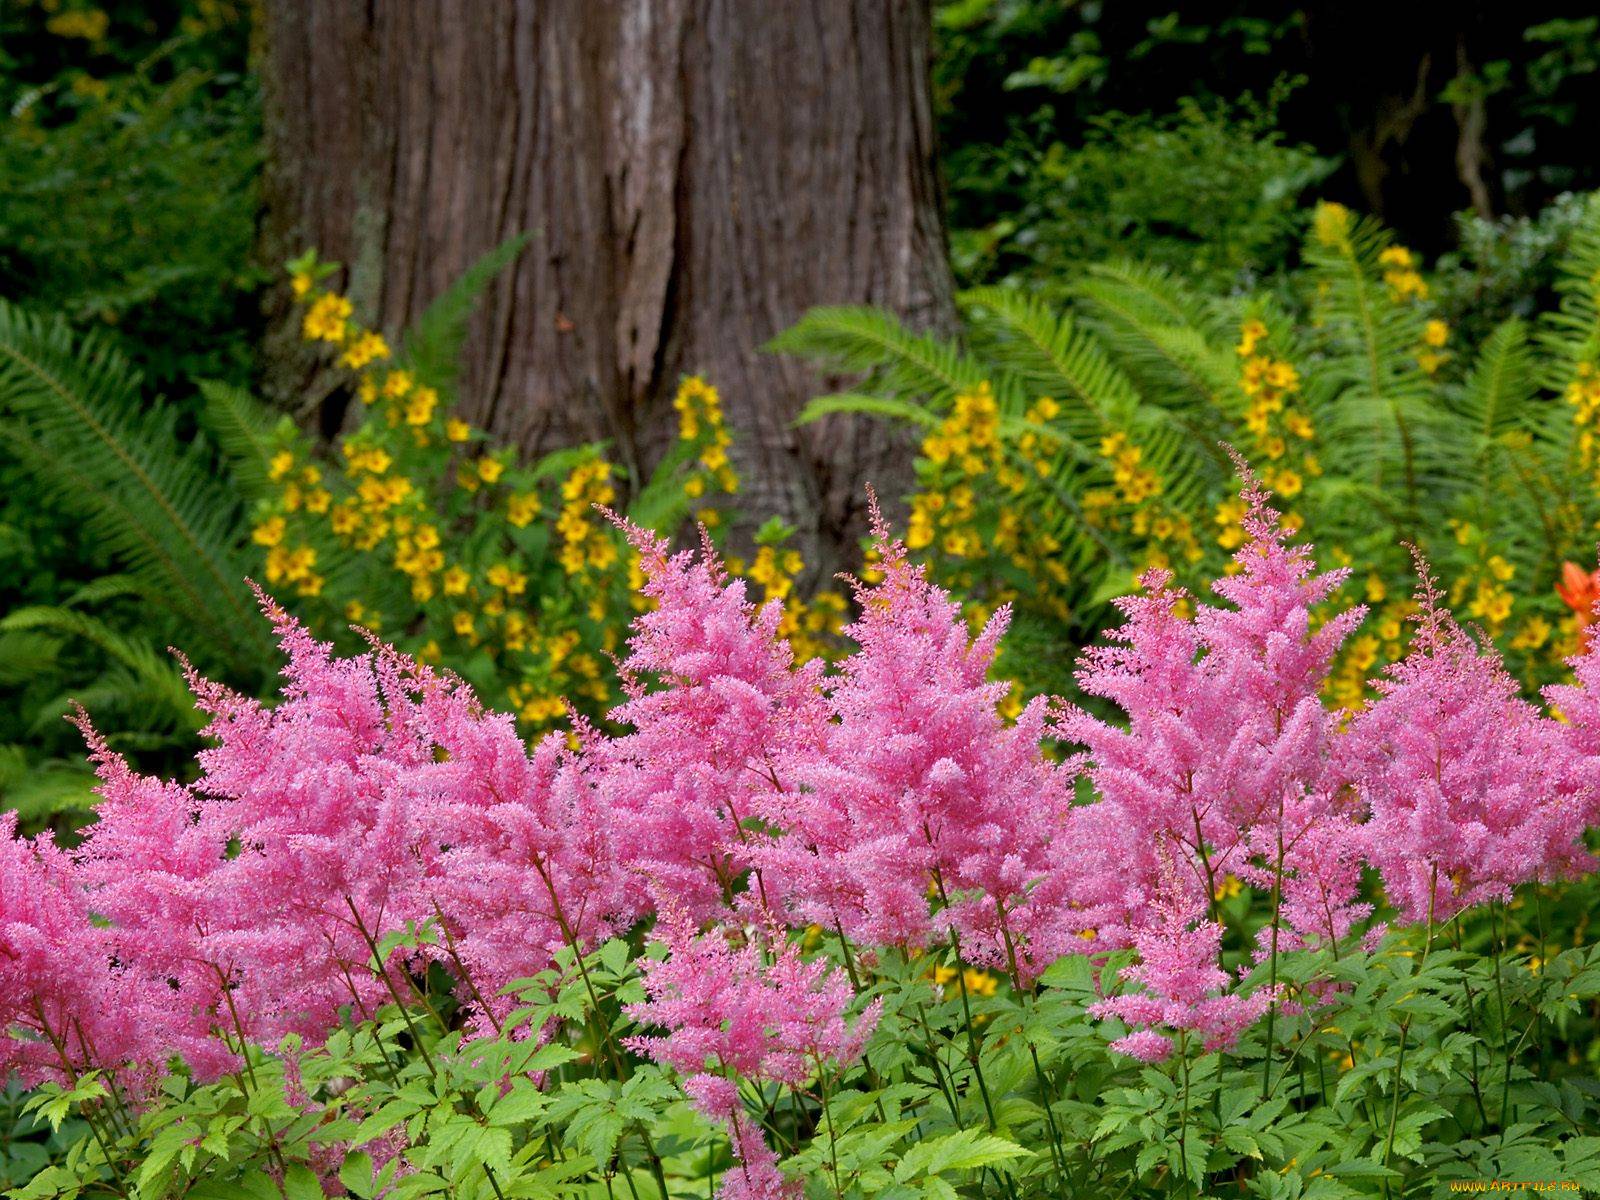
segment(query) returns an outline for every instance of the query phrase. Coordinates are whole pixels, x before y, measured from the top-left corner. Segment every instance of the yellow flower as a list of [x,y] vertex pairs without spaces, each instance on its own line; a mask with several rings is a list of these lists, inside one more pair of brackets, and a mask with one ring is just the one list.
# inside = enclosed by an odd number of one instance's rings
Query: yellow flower
[[358,370],[376,360],[389,357],[389,349],[386,342],[381,335],[373,331],[367,331],[358,335],[350,344],[339,359],[341,365]]
[[461,595],[466,593],[470,582],[470,574],[459,565],[453,565],[444,572],[442,579],[443,592],[447,595]]
[[1449,327],[1445,321],[1438,319],[1430,319],[1426,324],[1423,340],[1426,345],[1436,348],[1442,347],[1446,344],[1449,334]]
[[279,481],[286,477],[294,467],[294,457],[291,451],[283,450],[274,455],[269,464],[269,476],[274,481]]
[[1351,221],[1351,213],[1348,208],[1335,202],[1320,202],[1315,210],[1313,220],[1313,232],[1316,239],[1324,245],[1332,247],[1340,244],[1348,238]]
[[471,426],[466,422],[452,417],[446,424],[446,438],[453,442],[465,442],[471,435]]
[[493,484],[500,478],[504,470],[504,464],[495,459],[486,456],[477,460],[477,469],[479,477],[486,483]]
[[329,515],[330,525],[334,533],[341,535],[347,534],[355,530],[360,521],[360,513],[353,503],[345,502],[332,508]]
[[[106,12],[97,8],[71,9],[51,16],[46,22],[46,29],[55,36],[96,42],[105,38],[111,20]],[[46,5],[46,11],[55,6]]]
[[526,589],[527,575],[515,571],[509,564],[497,563],[491,566],[487,574],[487,580],[493,586],[504,590],[511,595],[520,594]]
[[255,528],[252,534],[252,539],[255,543],[269,547],[278,545],[282,541],[285,531],[286,520],[280,515],[275,515]]
[[530,493],[520,493],[511,495],[507,503],[507,519],[514,527],[523,528],[530,524],[538,515],[539,505],[538,496]]
[[452,622],[455,633],[462,637],[470,637],[474,632],[474,617],[470,612],[462,611],[457,611],[453,616]]
[[402,398],[410,392],[414,384],[412,374],[405,370],[395,370],[388,375],[384,383],[382,393],[385,397],[394,398]]
[[432,419],[438,398],[436,390],[422,385],[415,390],[408,402],[405,411],[405,421],[414,427],[428,424]]
[[302,334],[308,340],[335,343],[342,342],[346,334],[348,320],[353,310],[351,302],[346,298],[336,293],[325,293],[317,298],[307,311],[302,324]]

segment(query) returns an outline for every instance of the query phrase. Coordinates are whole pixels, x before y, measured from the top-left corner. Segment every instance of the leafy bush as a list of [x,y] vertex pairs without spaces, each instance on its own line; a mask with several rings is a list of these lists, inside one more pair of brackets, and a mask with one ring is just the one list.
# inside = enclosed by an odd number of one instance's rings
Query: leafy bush
[[[335,447],[325,447],[234,384],[202,381],[196,437],[178,406],[149,399],[144,378],[103,334],[75,335],[65,317],[41,318],[0,303],[0,415],[35,505],[25,509],[48,528],[75,521],[105,557],[99,578],[58,585],[34,572],[0,616],[1,681],[14,719],[0,726],[0,796],[30,822],[70,819],[88,805],[88,777],[68,759],[61,718],[74,695],[106,721],[119,748],[155,762],[199,725],[190,698],[164,647],[182,642],[197,663],[249,692],[260,690],[266,644],[249,614],[248,577],[279,590],[316,629],[349,640],[351,623],[383,634],[426,660],[446,663],[535,731],[548,728],[569,709],[599,717],[616,695],[609,661],[628,619],[638,566],[619,535],[592,508],[614,504],[650,528],[675,529],[691,515],[710,528],[720,520],[712,498],[737,492],[717,391],[698,379],[686,379],[679,391],[680,442],[650,479],[628,486],[598,445],[559,451],[526,466],[454,415],[449,404],[462,332],[481,289],[525,244],[519,238],[485,257],[429,309],[395,355],[381,335],[355,321],[347,298],[320,285],[333,268],[308,256],[294,265],[307,339],[333,348],[360,401],[361,417]],[[772,597],[789,596],[803,565],[779,525],[768,525],[749,559],[729,564]],[[827,591],[790,609],[784,632],[809,650],[826,651],[840,623],[843,597]],[[14,554],[40,546],[16,537]]]
[[[247,485],[256,489],[252,539],[261,550],[264,582],[296,596],[296,608],[322,630],[352,622],[389,637],[425,661],[448,663],[492,703],[508,706],[533,730],[547,729],[573,705],[596,717],[616,698],[606,656],[616,651],[632,609],[638,561],[596,507],[620,505],[626,482],[598,444],[558,451],[525,466],[452,413],[448,403],[465,315],[485,282],[520,250],[527,239],[515,239],[473,268],[393,354],[381,336],[353,320],[349,300],[318,285],[331,269],[309,257],[294,265],[295,288],[305,297],[304,336],[337,349],[338,365],[350,370],[363,417],[328,457],[288,421],[252,434],[247,399],[213,387],[207,397],[240,413],[231,443],[253,456]],[[691,515],[710,531],[722,522],[715,500],[737,494],[719,395],[701,379],[690,377],[676,392],[679,441],[649,479],[633,482],[627,516],[655,530],[679,528]],[[770,526],[750,563],[734,562],[771,596],[788,595],[803,562],[782,544],[786,531]],[[786,630],[815,650],[838,627],[841,601],[826,595],[795,606]]]
[[1324,612],[1346,572],[1321,573],[1248,478],[1235,568],[1206,603],[1152,573],[1110,645],[1085,657],[1080,684],[1125,712],[1117,723],[1039,700],[1011,723],[995,711],[1005,686],[986,680],[1006,619],[972,638],[953,602],[879,528],[879,583],[856,586],[855,651],[834,670],[793,659],[778,603],[758,607],[718,564],[630,528],[653,606],[635,618],[617,733],[552,734],[533,751],[462,682],[381,646],[345,659],[264,598],[287,659],[282,701],[269,706],[194,677],[211,740],[192,788],[136,774],[83,722],[103,782],[100,815],[77,852],[9,836],[0,845],[0,898],[13,954],[0,962],[5,1061],[40,1087],[26,1107],[52,1125],[76,1116],[86,1127],[70,1153],[13,1194],[473,1196],[717,1193],[725,1197],[1118,1194],[1354,1197],[1474,1179],[1600,1180],[1594,1020],[1600,957],[1592,943],[1519,949],[1531,908],[1592,868],[1582,833],[1600,811],[1600,648],[1575,662],[1579,684],[1553,692],[1563,723],[1523,700],[1499,661],[1454,623],[1424,570],[1417,639],[1377,700],[1352,722],[1318,701],[1334,652],[1363,614]]
[[1147,263],[1226,286],[1241,278],[1271,274],[1284,265],[1302,228],[1300,197],[1332,171],[1333,161],[1316,155],[1309,147],[1286,145],[1274,126],[1272,105],[1207,106],[1187,99],[1169,116],[1109,114],[1090,121],[1084,140],[1071,146],[1058,141],[1035,153],[1016,143],[984,148],[989,172],[1016,179],[1021,202],[985,228],[958,232],[953,247],[958,273],[973,281],[1001,276],[1036,287],[1057,286],[1077,276],[1081,264],[1117,255],[1134,255]]
[[855,392],[814,400],[809,413],[865,410],[924,429],[908,543],[940,551],[942,577],[983,605],[1015,601],[1027,640],[1015,663],[1035,687],[1066,688],[1061,647],[1092,639],[1105,620],[1105,602],[1148,566],[1171,567],[1191,579],[1216,571],[1235,544],[1238,506],[1223,445],[1232,444],[1261,464],[1263,477],[1292,505],[1291,522],[1318,528],[1336,561],[1363,563],[1365,599],[1381,607],[1378,620],[1352,643],[1333,685],[1342,703],[1358,704],[1368,669],[1401,655],[1409,564],[1400,544],[1416,543],[1439,565],[1452,599],[1495,638],[1530,684],[1554,678],[1591,614],[1581,597],[1564,604],[1555,588],[1565,577],[1581,591],[1591,560],[1600,499],[1595,483],[1595,357],[1600,334],[1593,282],[1600,267],[1600,202],[1590,200],[1559,267],[1554,304],[1532,320],[1509,316],[1474,346],[1438,316],[1418,258],[1375,224],[1331,203],[1317,208],[1287,304],[1279,292],[1223,296],[1195,289],[1158,268],[1120,261],[1093,266],[1074,288],[1065,312],[1015,291],[989,287],[965,294],[969,333],[962,345],[912,335],[883,313],[856,309],[817,309],[774,344],[867,376]]

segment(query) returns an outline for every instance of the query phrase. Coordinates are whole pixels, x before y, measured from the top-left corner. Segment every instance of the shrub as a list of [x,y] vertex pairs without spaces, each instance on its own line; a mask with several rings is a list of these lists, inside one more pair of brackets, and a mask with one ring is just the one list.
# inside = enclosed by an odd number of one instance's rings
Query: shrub
[[[1520,902],[1592,867],[1580,839],[1597,812],[1596,649],[1577,660],[1561,724],[1517,696],[1496,655],[1457,626],[1424,570],[1418,635],[1365,714],[1348,723],[1319,700],[1336,650],[1363,614],[1323,618],[1347,571],[1322,574],[1247,474],[1239,550],[1209,603],[1151,571],[1110,644],[1083,660],[1081,687],[1127,714],[1118,724],[1042,698],[1008,722],[988,673],[1007,624],[1003,610],[974,638],[956,605],[878,525],[878,582],[855,584],[854,651],[833,668],[797,660],[781,636],[782,603],[756,604],[710,553],[696,557],[628,525],[651,605],[635,617],[615,735],[585,724],[526,750],[510,717],[483,709],[468,685],[382,645],[345,659],[263,597],[287,660],[282,701],[270,706],[190,675],[211,722],[193,786],[136,775],[83,721],[102,778],[100,816],[77,851],[9,837],[0,855],[5,1061],[41,1086],[29,1106],[54,1123],[76,1114],[88,1128],[70,1155],[16,1194],[27,1197],[135,1187],[141,1195],[390,1195],[697,1194],[716,1182],[725,1197],[1107,1193],[1355,1196],[1471,1177],[1592,1180],[1600,1168],[1590,1035],[1600,956],[1588,943],[1531,957],[1509,948]],[[1392,906],[1375,914],[1361,875],[1370,866]],[[1543,1053],[1564,1038],[1576,1059]]]
[[[487,701],[509,707],[533,730],[549,728],[568,708],[598,716],[616,697],[606,657],[619,649],[636,594],[639,564],[619,533],[596,515],[596,507],[618,504],[631,483],[628,515],[643,526],[671,531],[692,518],[714,534],[739,483],[726,454],[731,440],[716,389],[697,376],[683,379],[673,402],[679,415],[678,442],[649,479],[627,481],[598,444],[558,451],[526,465],[454,414],[449,403],[462,313],[490,276],[526,244],[520,237],[485,257],[409,336],[399,352],[354,318],[349,300],[320,284],[333,269],[310,255],[291,265],[294,288],[304,299],[303,336],[334,351],[337,366],[350,372],[361,413],[330,455],[287,422],[252,448],[258,496],[251,522],[266,586],[293,594],[297,610],[324,631],[352,622],[388,637],[426,662],[444,662],[474,684]],[[803,565],[780,526],[767,526],[749,562],[734,562],[771,596],[788,596]],[[840,597],[826,594],[806,605],[793,603],[784,632],[819,651],[839,626]]]
[[1370,667],[1401,656],[1409,565],[1402,543],[1419,544],[1437,565],[1450,599],[1494,638],[1527,683],[1552,681],[1590,618],[1586,603],[1564,604],[1555,590],[1569,562],[1581,589],[1600,510],[1593,465],[1596,322],[1594,279],[1600,267],[1600,205],[1591,199],[1560,266],[1556,305],[1532,320],[1509,316],[1474,346],[1438,316],[1420,260],[1373,222],[1332,203],[1318,207],[1289,295],[1219,295],[1197,290],[1159,269],[1132,263],[1098,264],[1078,281],[1065,312],[1012,290],[986,288],[965,294],[969,333],[960,345],[912,335],[883,313],[858,309],[816,309],[774,344],[866,375],[853,393],[816,399],[809,412],[864,411],[915,424],[924,431],[908,543],[940,551],[942,578],[985,605],[1017,603],[1026,650],[1016,661],[1031,685],[1062,689],[1067,665],[1049,649],[1090,639],[1105,621],[1105,603],[1145,568],[1162,566],[1192,580],[1218,571],[1240,535],[1225,443],[1240,448],[1291,506],[1290,520],[1320,529],[1334,561],[1363,565],[1363,597],[1379,607],[1376,620],[1351,642],[1330,686],[1342,704],[1358,704]]

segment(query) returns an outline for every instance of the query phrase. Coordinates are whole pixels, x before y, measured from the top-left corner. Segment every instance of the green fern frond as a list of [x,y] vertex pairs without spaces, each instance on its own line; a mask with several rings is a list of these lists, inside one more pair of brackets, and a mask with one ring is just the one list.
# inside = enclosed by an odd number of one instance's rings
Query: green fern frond
[[1100,436],[1114,424],[1126,420],[1141,400],[1133,382],[1109,358],[1095,336],[1040,299],[1007,288],[978,288],[963,294],[961,301],[972,322],[975,337],[989,357],[1001,361],[1034,395],[1053,397],[1064,405],[1063,422],[1081,440]]
[[62,602],[65,607],[74,607],[99,604],[116,599],[134,597],[148,600],[148,593],[141,581],[131,575],[121,574],[108,574],[91,580],[75,590]]
[[815,397],[809,401],[795,421],[795,425],[806,425],[835,414],[862,414],[888,418],[931,428],[939,423],[937,415],[917,403],[890,396],[877,396],[858,393],[840,393]]
[[43,630],[13,630],[0,633],[0,686],[15,687],[24,685],[55,670],[59,662],[65,639]]
[[461,354],[470,319],[483,294],[495,277],[517,258],[533,237],[532,233],[525,232],[510,237],[477,259],[451,286],[429,305],[406,335],[400,360],[449,399],[454,396],[459,375]]
[[1219,348],[1226,335],[1214,312],[1166,271],[1128,262],[1095,265],[1072,290],[1090,326],[1099,334],[1110,353],[1139,384],[1144,395],[1162,395],[1167,407],[1196,405],[1209,409],[1217,406],[1219,393],[1230,384],[1234,368],[1226,350]]
[[1470,461],[1470,451],[1462,443],[1460,422],[1451,420],[1436,387],[1417,362],[1428,311],[1415,301],[1394,298],[1379,274],[1379,256],[1389,239],[1382,227],[1367,219],[1352,223],[1346,236],[1328,242],[1312,233],[1305,250],[1316,307],[1321,360],[1306,393],[1321,435],[1330,474],[1352,482],[1364,502],[1386,513],[1402,539],[1418,540],[1427,532],[1418,525],[1425,501],[1463,483],[1462,463]]
[[271,459],[274,453],[274,429],[285,416],[276,416],[245,389],[223,381],[203,380],[197,384],[203,403],[199,416],[201,423],[227,458],[232,478],[250,496],[260,495],[267,489]]
[[867,390],[898,397],[918,397],[940,407],[954,395],[990,380],[990,373],[950,342],[929,334],[918,335],[906,329],[894,315],[869,307],[826,307],[809,310],[796,324],[767,343],[767,350],[804,357],[830,370],[868,375],[871,386]]
[[1462,386],[1454,399],[1452,407],[1468,424],[1481,445],[1515,431],[1529,432],[1540,424],[1534,407],[1539,391],[1536,363],[1527,325],[1518,318],[1510,318],[1497,326],[1484,341]]
[[0,301],[0,415],[8,435],[23,452],[22,461],[56,503],[70,513],[169,609],[206,651],[250,673],[271,651],[242,581],[247,570],[238,502],[217,476],[206,448],[180,440],[173,409],[141,404],[139,376],[108,343],[92,335],[78,338],[61,317],[38,317]]
[[1558,268],[1555,289],[1559,298],[1557,307],[1543,315],[1538,340],[1547,360],[1546,386],[1559,391],[1566,387],[1580,362],[1593,362],[1600,354],[1600,192],[1589,199],[1583,219],[1574,230]]
[[74,609],[50,606],[29,606],[13,610],[0,620],[0,633],[43,632],[95,646],[127,673],[104,694],[125,695],[134,690],[141,699],[136,708],[149,721],[196,729],[202,723],[181,670],[169,655],[147,642],[124,633],[93,616]]
[[98,798],[94,791],[97,781],[95,774],[84,763],[58,759],[36,760],[25,746],[0,743],[0,806],[16,812],[23,828],[37,828],[64,818],[82,817],[91,813]]

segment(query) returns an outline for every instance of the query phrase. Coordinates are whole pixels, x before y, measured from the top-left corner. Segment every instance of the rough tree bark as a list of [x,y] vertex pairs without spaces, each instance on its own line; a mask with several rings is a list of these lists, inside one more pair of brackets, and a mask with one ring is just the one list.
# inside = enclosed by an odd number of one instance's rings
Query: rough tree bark
[[354,297],[389,332],[400,331],[478,255],[524,229],[535,240],[485,297],[467,345],[460,400],[467,414],[529,452],[604,437],[628,466],[649,468],[672,437],[671,393],[681,372],[702,372],[722,390],[751,517],[777,512],[800,527],[803,545],[828,556],[857,524],[866,481],[891,495],[904,480],[906,454],[884,425],[838,419],[797,431],[791,421],[820,383],[798,364],[761,352],[762,344],[814,304],[866,302],[888,306],[916,325],[948,323],[951,291],[933,149],[928,0],[384,0],[279,0],[265,7],[269,146],[267,246],[272,253],[309,246],[350,266]]

